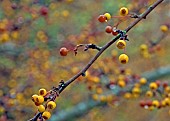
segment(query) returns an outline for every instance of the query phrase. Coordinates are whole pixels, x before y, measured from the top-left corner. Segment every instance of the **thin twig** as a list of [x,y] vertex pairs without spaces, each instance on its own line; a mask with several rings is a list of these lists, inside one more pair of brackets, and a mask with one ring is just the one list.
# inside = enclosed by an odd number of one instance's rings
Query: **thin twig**
[[130,16],[132,18],[140,18],[140,15],[139,15],[135,13],[131,13]]
[[94,44],[80,44],[76,46],[74,50],[76,56],[78,49],[79,48],[84,46],[84,51],[86,51],[90,49],[95,49],[99,51],[101,50],[101,47],[98,46]]

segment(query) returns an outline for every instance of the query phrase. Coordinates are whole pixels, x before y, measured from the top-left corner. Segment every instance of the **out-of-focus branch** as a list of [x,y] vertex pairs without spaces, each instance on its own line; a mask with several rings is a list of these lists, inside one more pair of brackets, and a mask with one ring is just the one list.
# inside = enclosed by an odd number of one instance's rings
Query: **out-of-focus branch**
[[[71,108],[64,110],[61,111],[56,113],[57,114],[52,116],[50,121],[70,121],[70,119],[74,119],[78,117],[80,117],[91,110],[92,109],[97,106],[103,106],[107,104],[99,101],[95,101],[91,99],[90,99],[84,102],[82,102]],[[144,73],[143,72],[142,77],[143,77],[147,78],[148,82],[151,82],[159,78],[167,76],[170,74],[170,66],[166,67],[163,67],[153,71]],[[119,94],[121,90],[119,91],[116,90],[118,89],[112,91],[116,93],[114,94],[117,95]]]
[[157,45],[162,41],[160,40],[162,40],[169,34],[164,34],[164,33],[155,41],[150,41],[150,45],[151,43],[150,47],[153,47]]

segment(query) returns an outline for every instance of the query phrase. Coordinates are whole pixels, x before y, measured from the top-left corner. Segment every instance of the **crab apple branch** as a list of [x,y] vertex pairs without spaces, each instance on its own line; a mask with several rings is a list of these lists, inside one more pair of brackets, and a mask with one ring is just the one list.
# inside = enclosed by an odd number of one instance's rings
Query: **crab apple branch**
[[[98,58],[103,52],[117,40],[121,37],[120,34],[118,35],[113,39],[104,45],[101,49],[89,62],[80,72],[67,81],[65,83],[65,87],[60,90],[59,92],[61,93],[64,89],[65,88],[76,79],[80,76],[83,75],[85,75],[85,73],[88,69]],[[139,18],[138,18],[128,26],[125,30],[126,33],[130,30],[138,23],[144,18],[146,18],[147,15],[162,2],[165,0],[159,0],[157,1],[152,5],[142,14],[141,14]]]
[[[85,46],[85,51],[89,49],[97,49],[98,51],[98,52],[88,63],[83,69],[71,78],[65,82],[63,81],[61,81],[58,87],[54,87],[50,92],[53,92],[57,94],[53,96],[55,97],[50,98],[52,97],[49,96],[48,98],[51,100],[56,100],[52,98],[56,97],[55,98],[69,85],[73,82],[79,77],[81,76],[85,76],[85,73],[91,66],[99,57],[104,51],[120,38],[122,37],[122,33],[119,33],[117,36],[107,43],[102,47],[99,47],[92,44],[89,44]],[[137,18],[123,31],[119,30],[122,32],[123,32],[123,36],[127,34],[126,33],[130,30],[143,19],[146,19],[147,15],[154,9],[162,2],[165,0],[157,0],[154,4],[149,7],[144,13],[138,16],[138,18]],[[42,113],[40,112],[38,112],[33,118],[28,121],[37,121],[38,118],[41,117]]]

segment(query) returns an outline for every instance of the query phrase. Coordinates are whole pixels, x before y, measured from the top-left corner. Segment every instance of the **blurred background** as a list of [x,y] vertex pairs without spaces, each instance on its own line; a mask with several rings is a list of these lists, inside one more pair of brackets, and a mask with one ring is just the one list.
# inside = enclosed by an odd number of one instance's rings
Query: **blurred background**
[[[81,70],[98,51],[94,50],[83,51],[83,47],[78,49],[78,53],[75,57],[73,49],[77,46],[75,45],[92,43],[101,46],[111,40],[114,36],[105,32],[105,27],[109,25],[113,26],[122,21],[117,28],[123,30],[136,19],[128,17],[122,20],[119,16],[119,9],[122,7],[127,7],[130,13],[142,14],[155,0],[91,0],[0,0],[0,121],[25,121],[33,117],[38,110],[30,98],[34,94],[38,94],[38,89],[43,88],[50,90],[53,86],[57,86],[61,80],[67,81]],[[139,95],[131,95],[130,99],[124,98],[124,94],[132,92],[130,88],[127,84],[127,88],[116,82],[120,79],[139,79],[141,74],[153,81],[157,80],[170,82],[169,70],[170,58],[169,54],[170,52],[169,43],[170,37],[170,0],[164,0],[154,11],[132,29],[128,34],[129,41],[125,50],[118,50],[115,44],[108,48],[86,73],[86,77],[80,77],[72,84],[67,87],[56,100],[57,108],[51,112],[52,114],[50,121],[161,121],[168,121],[170,114],[169,107],[158,109],[152,109],[146,110],[140,107],[139,102],[142,100],[148,100],[143,92]],[[100,15],[107,12],[112,15],[112,19],[105,23],[100,23],[97,18]],[[125,52],[129,57],[129,61],[126,65],[119,63],[118,59],[119,55]],[[61,47],[66,47],[69,51],[67,56],[61,56],[59,52]],[[161,96],[151,98],[161,100]],[[137,83],[136,81],[129,84],[131,86]],[[160,68],[165,68],[165,71],[159,71]],[[147,50],[143,53],[143,48]],[[161,72],[165,73],[162,77]],[[153,75],[149,75],[151,71]]]

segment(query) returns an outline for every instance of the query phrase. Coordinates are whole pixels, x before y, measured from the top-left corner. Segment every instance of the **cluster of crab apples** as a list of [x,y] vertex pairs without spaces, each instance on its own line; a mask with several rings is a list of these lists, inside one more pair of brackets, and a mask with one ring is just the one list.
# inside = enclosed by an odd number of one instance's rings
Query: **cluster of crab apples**
[[[35,104],[36,105],[39,112],[42,113],[41,118],[45,119],[46,120],[50,118],[51,116],[51,115],[50,111],[56,108],[56,103],[52,100],[47,101],[47,99],[46,98],[49,93],[45,90],[47,89],[41,88],[39,91],[39,95],[36,94],[32,95],[32,100]],[[45,103],[45,106],[42,104]]]
[[[112,35],[117,36],[119,34],[121,35],[120,39],[117,41],[116,45],[118,49],[125,49],[126,46],[127,36],[123,31],[117,29],[117,27],[113,26],[113,27],[109,25],[107,25],[105,29],[105,32],[108,33],[112,33]],[[102,15],[99,15],[98,20],[99,22],[104,23],[109,21],[112,17],[110,13],[106,13]],[[119,58],[120,63],[125,64],[129,61],[129,57],[124,53],[120,55]],[[126,7],[122,7],[119,12],[121,16],[127,16],[129,12],[127,8]],[[60,55],[63,56],[67,56],[67,55],[69,51],[66,47],[62,47],[61,49],[60,47]]]

